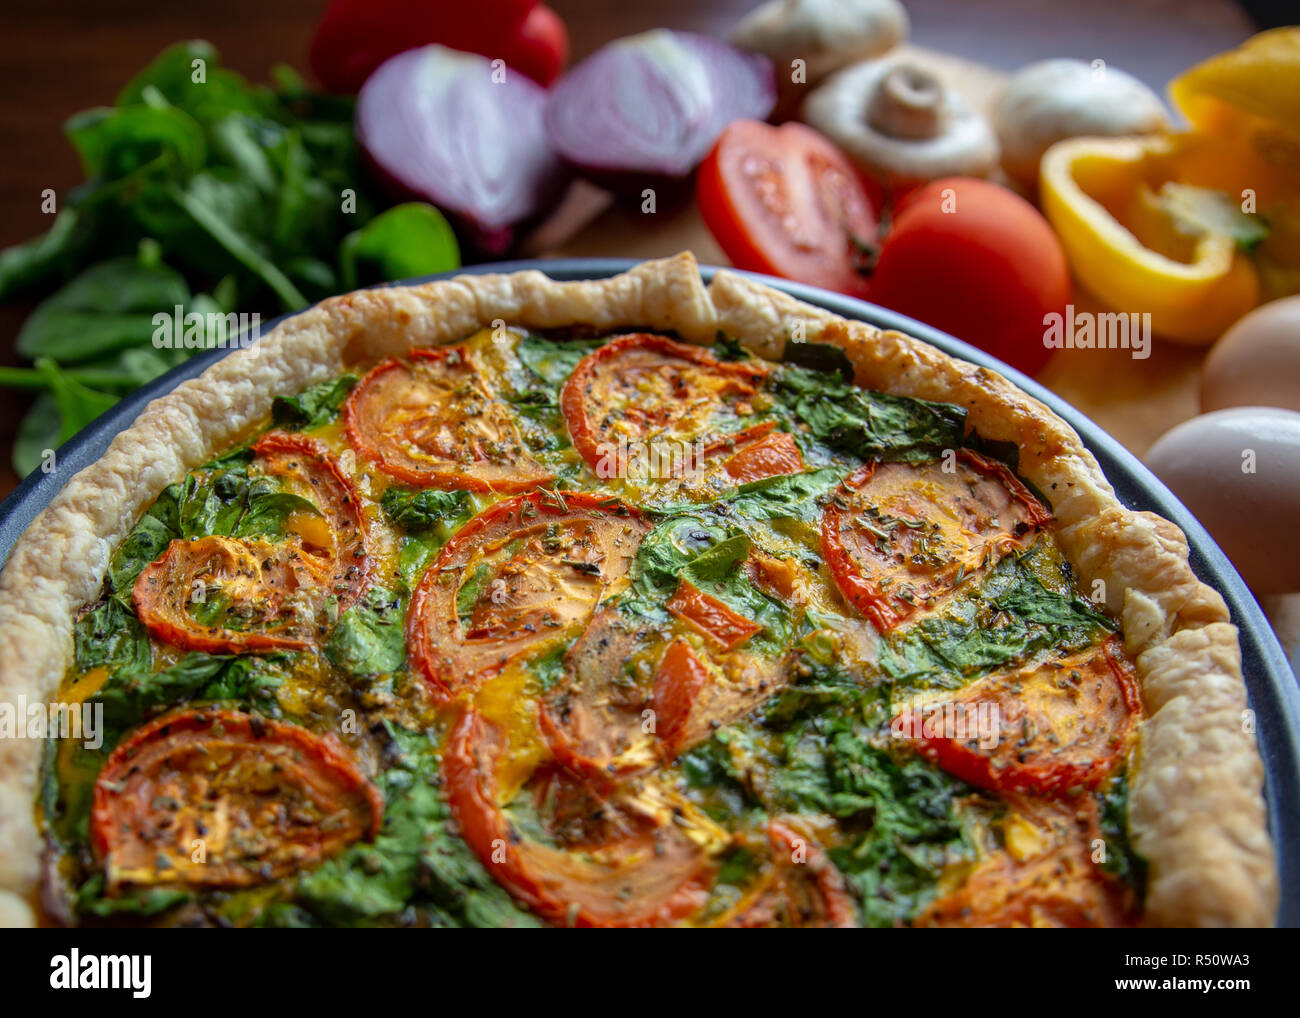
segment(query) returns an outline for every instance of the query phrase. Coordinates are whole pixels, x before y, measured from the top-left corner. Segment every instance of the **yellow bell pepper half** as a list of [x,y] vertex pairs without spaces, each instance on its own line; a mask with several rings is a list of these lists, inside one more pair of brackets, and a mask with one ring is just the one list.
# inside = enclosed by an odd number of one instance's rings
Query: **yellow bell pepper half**
[[1163,337],[1191,344],[1207,344],[1217,339],[1231,324],[1257,304],[1260,293],[1259,276],[1239,242],[1260,239],[1249,235],[1253,225],[1226,194],[1187,186],[1174,171],[1180,144],[1176,138],[1084,138],[1067,139],[1049,148],[1040,165],[1040,197],[1043,210],[1059,236],[1077,279],[1100,299],[1119,312],[1150,313],[1152,330]]

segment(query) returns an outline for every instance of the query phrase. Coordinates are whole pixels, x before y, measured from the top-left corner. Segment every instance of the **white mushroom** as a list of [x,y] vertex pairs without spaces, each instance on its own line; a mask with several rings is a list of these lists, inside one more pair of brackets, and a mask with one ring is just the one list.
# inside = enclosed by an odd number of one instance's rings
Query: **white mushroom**
[[802,116],[806,121],[836,142],[859,166],[894,183],[920,182],[948,175],[986,176],[998,161],[998,144],[989,123],[930,71],[904,56],[858,64],[836,73],[807,98]]
[[881,55],[896,46],[908,33],[907,14],[898,0],[770,0],[749,13],[734,29],[730,37],[731,42],[744,49],[766,55],[776,64],[778,82],[788,82],[792,71],[791,62],[796,59],[804,60],[807,84],[813,84],[831,72],[850,63]]
[[1002,162],[1009,175],[1028,186],[1037,180],[1039,163],[1045,150],[1058,141],[1077,136],[1119,136],[1157,132],[1168,127],[1166,111],[1158,96],[1143,83],[1126,73],[1097,62],[1096,67],[1078,60],[1060,58],[1042,61],[1023,68],[1013,76],[994,108],[993,121],[1002,146]]

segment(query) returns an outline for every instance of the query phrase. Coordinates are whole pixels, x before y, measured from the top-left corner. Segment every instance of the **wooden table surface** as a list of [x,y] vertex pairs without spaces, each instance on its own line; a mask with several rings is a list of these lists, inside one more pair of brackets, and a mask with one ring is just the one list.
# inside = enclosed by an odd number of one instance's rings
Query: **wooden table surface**
[[[216,44],[227,64],[254,78],[263,78],[270,66],[281,61],[303,68],[310,34],[324,0],[239,0],[173,7],[140,0],[102,0],[97,3],[50,0],[7,12],[0,75],[0,247],[18,242],[46,228],[49,219],[39,211],[44,187],[64,194],[81,179],[75,157],[59,131],[64,118],[81,109],[110,101],[122,84],[168,43],[185,38],[204,37]],[[1143,78],[1159,90],[1176,71],[1244,39],[1254,30],[1248,15],[1230,0],[1097,0],[1066,6],[1027,0],[909,0],[913,42],[961,57],[957,71],[967,92],[991,93],[1005,72],[1044,56],[1100,57]],[[1193,414],[1200,353],[1159,343],[1149,361],[1133,362],[1120,351],[1061,351],[1040,379],[1140,454],[1160,432]],[[575,59],[616,37],[660,25],[723,34],[753,4],[753,0],[551,0],[570,28]],[[692,247],[703,261],[725,261],[693,209],[647,223],[645,218],[615,209],[552,253],[654,256]],[[18,483],[8,460],[12,437],[29,399],[13,392],[0,399],[0,497]],[[0,307],[0,363],[15,363],[11,340],[29,306]]]

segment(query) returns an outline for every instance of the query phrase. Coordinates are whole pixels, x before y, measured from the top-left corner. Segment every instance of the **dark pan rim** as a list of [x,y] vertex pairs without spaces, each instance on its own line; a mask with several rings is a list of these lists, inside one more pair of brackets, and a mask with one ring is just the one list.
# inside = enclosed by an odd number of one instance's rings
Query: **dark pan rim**
[[[1053,410],[1075,429],[1101,466],[1121,502],[1128,508],[1155,512],[1179,526],[1188,537],[1191,565],[1197,576],[1223,594],[1239,633],[1247,691],[1263,763],[1271,831],[1278,857],[1281,892],[1277,924],[1300,927],[1300,791],[1300,687],[1264,613],[1233,566],[1192,513],[1127,449],[1076,409],[1028,377],[965,342],[892,311],[819,288],[755,274],[745,273],[798,299],[845,317],[908,333],[956,357],[996,371]],[[204,351],[128,396],[63,445],[56,453],[57,472],[31,474],[0,506],[0,569],[23,531],[72,476],[104,455],[113,438],[133,422],[149,402],[199,374],[230,350]],[[538,270],[560,281],[603,278],[625,271],[639,262],[632,259],[557,259],[490,263],[389,285],[408,285],[461,275]],[[701,275],[707,283],[719,269],[701,265]],[[281,318],[263,327],[268,332]]]

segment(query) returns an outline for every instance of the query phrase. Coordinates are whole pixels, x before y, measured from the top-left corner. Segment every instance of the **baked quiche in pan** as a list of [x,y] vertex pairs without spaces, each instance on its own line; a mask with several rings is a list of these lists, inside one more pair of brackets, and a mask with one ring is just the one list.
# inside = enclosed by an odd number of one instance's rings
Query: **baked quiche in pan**
[[324,301],[151,404],[96,463],[75,476],[21,539],[0,578],[0,700],[51,707],[49,737],[0,739],[0,915],[8,923],[288,926],[1009,926],[1266,925],[1274,918],[1278,883],[1235,631],[1220,595],[1193,576],[1182,531],[1157,516],[1125,509],[1076,433],[1002,377],[901,334],[846,320],[730,272],[705,285],[686,253],[605,280],[557,283],[534,271],[363,291]]

